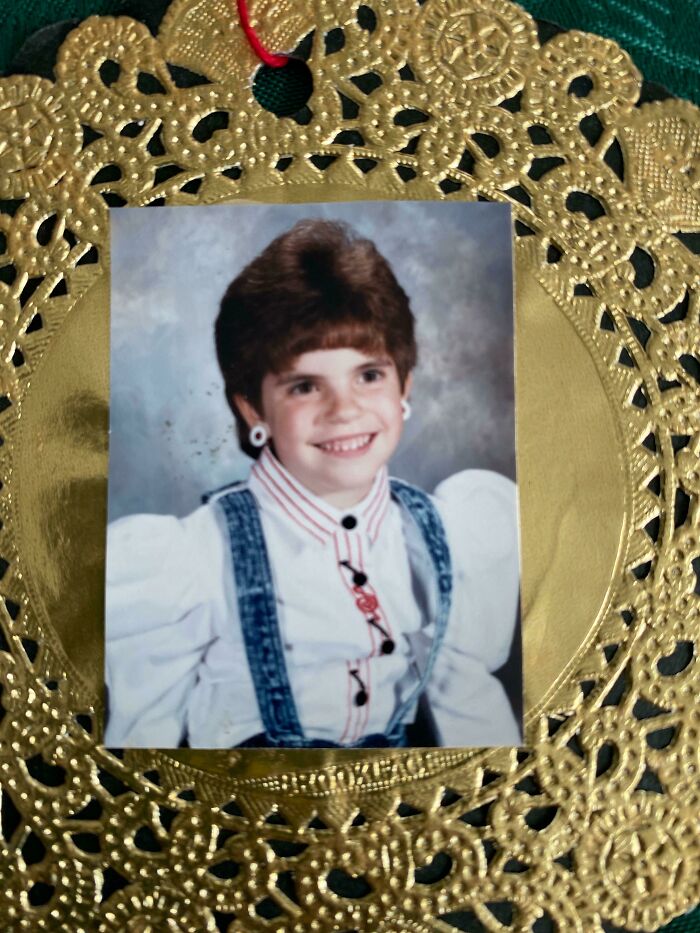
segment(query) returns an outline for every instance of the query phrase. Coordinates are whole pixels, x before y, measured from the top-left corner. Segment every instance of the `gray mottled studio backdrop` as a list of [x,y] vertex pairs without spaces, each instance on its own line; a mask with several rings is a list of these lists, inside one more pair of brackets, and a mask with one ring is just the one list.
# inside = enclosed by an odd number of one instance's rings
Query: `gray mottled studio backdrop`
[[234,205],[189,208],[123,209],[112,210],[112,314],[109,520],[135,512],[186,514],[199,504],[202,492],[246,476],[250,462],[239,450],[214,352],[213,329],[219,301],[229,281],[276,236],[302,217],[342,219],[377,244],[410,297],[417,324],[419,359],[412,395],[413,414],[391,466],[392,473],[431,491],[439,481],[464,468],[489,468],[514,478],[513,306],[510,211],[506,205],[429,202],[360,202],[344,204],[278,205]]

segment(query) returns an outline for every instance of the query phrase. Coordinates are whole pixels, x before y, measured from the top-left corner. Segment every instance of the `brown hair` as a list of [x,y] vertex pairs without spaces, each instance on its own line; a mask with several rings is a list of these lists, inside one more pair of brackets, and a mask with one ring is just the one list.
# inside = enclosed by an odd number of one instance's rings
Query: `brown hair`
[[402,388],[417,359],[413,317],[407,295],[397,281],[390,266],[371,240],[361,238],[345,223],[306,218],[272,241],[229,285],[223,297],[215,327],[216,354],[224,380],[228,402],[236,418],[239,441],[243,451],[255,458],[261,453],[248,442],[248,426],[234,403],[234,395],[241,394],[259,411],[262,380],[266,374],[283,372],[297,356],[313,350],[350,347],[370,353],[381,352],[389,354],[396,365]]

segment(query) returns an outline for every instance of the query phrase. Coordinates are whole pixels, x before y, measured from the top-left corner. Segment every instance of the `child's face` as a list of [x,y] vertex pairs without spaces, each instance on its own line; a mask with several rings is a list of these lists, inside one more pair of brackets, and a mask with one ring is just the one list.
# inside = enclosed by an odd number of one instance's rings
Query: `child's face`
[[263,420],[267,426],[277,455],[282,463],[303,485],[338,508],[351,507],[366,495],[379,469],[387,463],[397,447],[403,428],[401,401],[409,392],[411,379],[409,374],[402,393],[396,367],[392,359],[384,354],[370,355],[353,348],[312,350],[295,358],[288,371],[278,374],[269,373],[263,378],[261,396],[262,412],[258,414],[244,398],[236,398],[239,409],[250,426]]

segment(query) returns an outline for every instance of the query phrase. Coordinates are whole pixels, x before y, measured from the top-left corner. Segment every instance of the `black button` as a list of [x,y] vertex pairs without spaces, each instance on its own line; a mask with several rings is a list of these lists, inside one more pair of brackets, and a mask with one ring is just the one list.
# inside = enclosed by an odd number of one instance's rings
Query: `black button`
[[382,642],[381,647],[381,653],[387,655],[392,654],[395,649],[395,645],[394,641],[390,639],[387,639]]
[[368,697],[366,691],[361,690],[354,696],[354,701],[355,705],[359,707],[363,706],[367,703]]
[[362,572],[357,572],[353,574],[353,584],[358,587],[362,587],[366,584],[368,580],[367,575]]
[[344,528],[350,530],[354,529],[357,525],[357,519],[352,515],[348,515],[342,518],[341,523]]

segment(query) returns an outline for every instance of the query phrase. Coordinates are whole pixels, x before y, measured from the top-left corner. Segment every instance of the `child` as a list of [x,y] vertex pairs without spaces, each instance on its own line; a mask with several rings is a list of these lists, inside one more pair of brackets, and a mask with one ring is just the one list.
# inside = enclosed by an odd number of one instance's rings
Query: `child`
[[216,324],[217,355],[242,449],[255,460],[248,481],[218,490],[186,518],[136,514],[113,523],[107,532],[106,659],[110,714],[104,739],[109,746],[148,747],[322,746],[373,747],[406,745],[418,716],[420,744],[465,745],[517,744],[521,736],[500,682],[492,674],[508,657],[517,612],[518,562],[515,488],[508,479],[483,471],[465,471],[440,484],[433,498],[406,483],[388,478],[387,467],[410,413],[409,397],[416,354],[413,317],[406,294],[374,245],[339,223],[307,219],[274,240],[227,288]]

